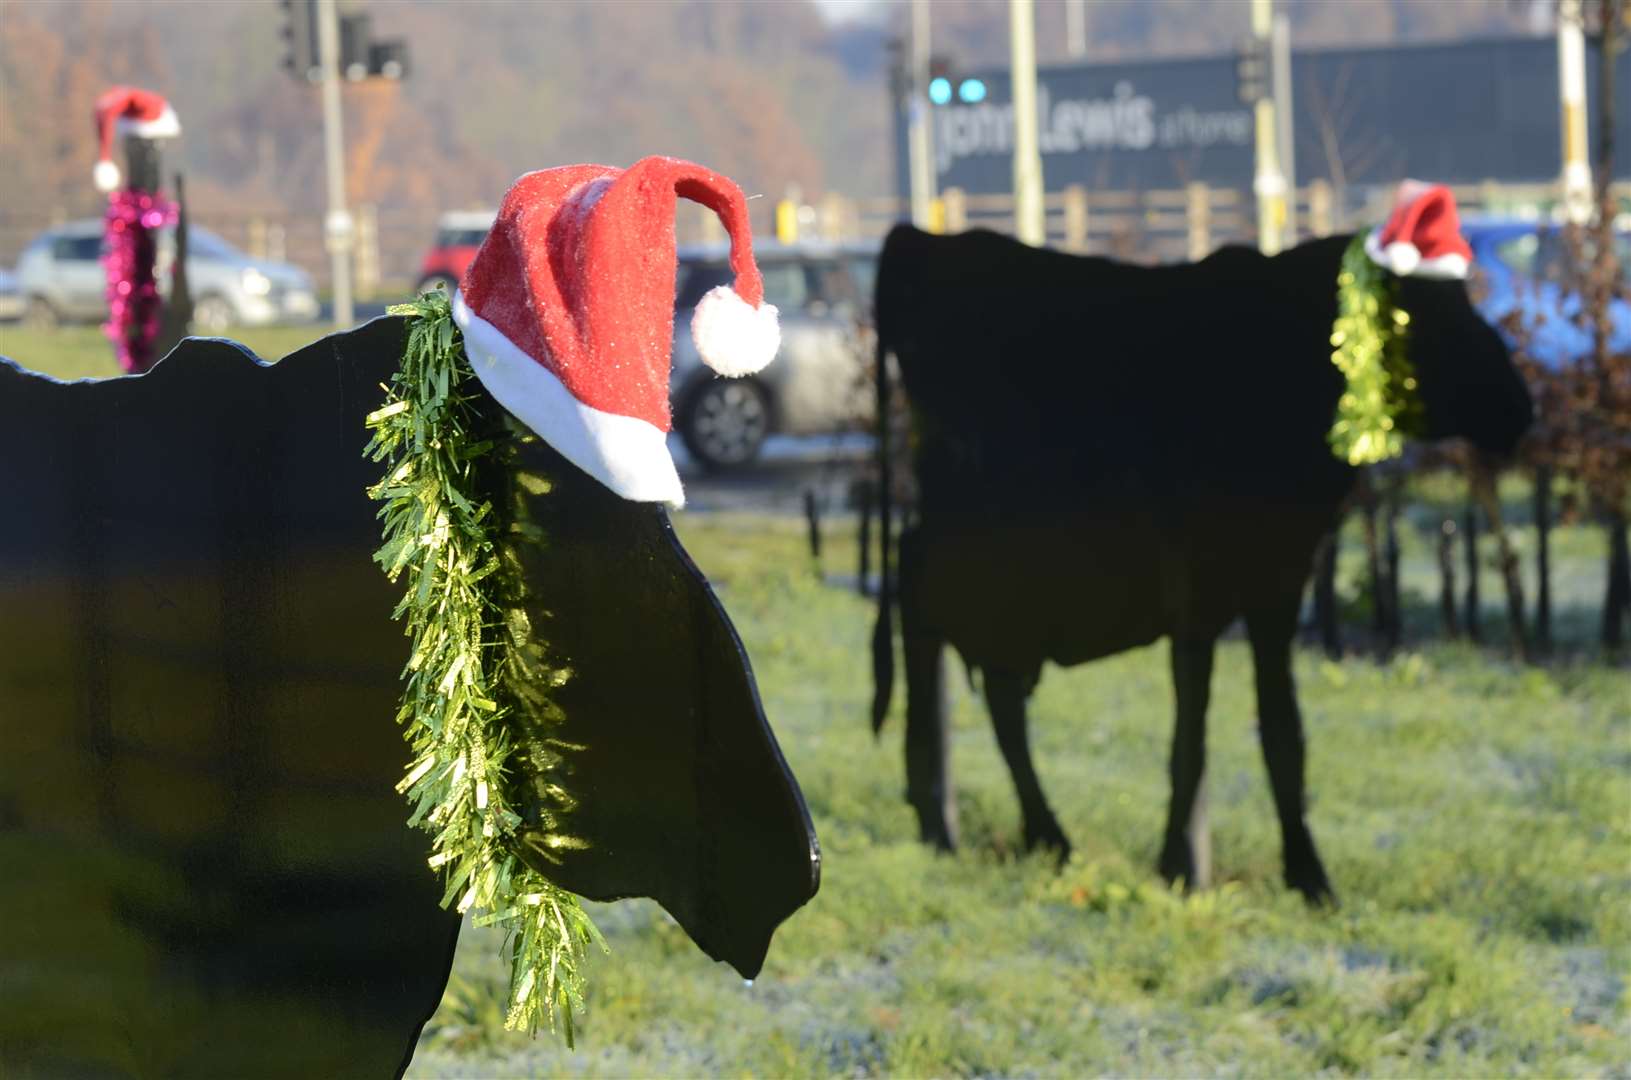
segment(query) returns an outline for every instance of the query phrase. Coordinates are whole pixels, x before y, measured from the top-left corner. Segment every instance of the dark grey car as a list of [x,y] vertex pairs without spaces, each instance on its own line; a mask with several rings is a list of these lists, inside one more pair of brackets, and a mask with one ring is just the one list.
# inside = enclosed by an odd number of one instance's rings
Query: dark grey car
[[779,308],[783,343],[775,361],[758,374],[740,379],[722,379],[701,363],[690,335],[690,318],[695,305],[710,288],[733,280],[724,247],[680,249],[671,386],[676,428],[689,452],[705,467],[719,469],[747,464],[756,457],[765,438],[772,433],[802,435],[834,432],[854,421],[867,407],[859,329],[869,307],[876,256],[875,247],[756,245],[755,256],[765,283],[765,300]]

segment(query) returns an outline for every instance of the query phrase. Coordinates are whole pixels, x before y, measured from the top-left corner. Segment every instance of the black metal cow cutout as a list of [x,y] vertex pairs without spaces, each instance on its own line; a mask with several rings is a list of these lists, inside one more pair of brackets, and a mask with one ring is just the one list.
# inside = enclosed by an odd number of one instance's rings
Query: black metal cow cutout
[[[147,375],[65,385],[0,361],[0,1075],[387,1076],[402,1072],[448,976],[460,919],[439,905],[443,885],[427,867],[429,835],[404,825],[410,808],[395,788],[409,755],[394,718],[408,639],[390,616],[397,594],[370,559],[379,541],[364,418],[380,405],[405,343],[403,319],[387,318],[322,340],[269,367],[227,341],[188,340]],[[536,869],[590,899],[653,896],[708,954],[754,976],[775,927],[816,892],[820,859],[807,810],[764,717],[746,655],[728,619],[658,506],[625,502],[532,439],[515,466],[550,479],[529,510],[549,542],[523,555],[534,618],[571,677],[557,692],[580,810],[571,827],[588,844]]]
[[[1335,459],[1326,441],[1344,381],[1330,360],[1339,266],[1350,235],[1311,241],[1270,259],[1244,248],[1226,248],[1196,264],[1143,267],[1037,249],[983,230],[942,238],[902,225],[885,240],[876,282],[880,417],[887,417],[886,355],[896,356],[912,414],[919,517],[900,536],[898,594],[907,685],[906,786],[925,841],[950,848],[958,841],[940,655],[948,641],[981,676],[998,743],[1020,796],[1026,844],[1070,850],[1030,761],[1025,709],[1045,662],[1071,666],[1169,637],[1177,715],[1171,761],[1172,800],[1158,867],[1168,879],[1205,884],[1210,859],[1202,793],[1205,727],[1215,640],[1242,616],[1253,652],[1261,742],[1282,832],[1286,882],[1315,901],[1331,896],[1330,886],[1304,819],[1304,742],[1291,668],[1291,645],[1312,556],[1354,483],[1355,470]],[[1429,439],[1461,435],[1490,452],[1509,453],[1530,422],[1530,397],[1497,334],[1478,317],[1460,281],[1397,280]],[[893,592],[886,578],[874,646],[876,727],[886,715],[893,680]],[[888,476],[882,485],[886,573],[889,565]]]

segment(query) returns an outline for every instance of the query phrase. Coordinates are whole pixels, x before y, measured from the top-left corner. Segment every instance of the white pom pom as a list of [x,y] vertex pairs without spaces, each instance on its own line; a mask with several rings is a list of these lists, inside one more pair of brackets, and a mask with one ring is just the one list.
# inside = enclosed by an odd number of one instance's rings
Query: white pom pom
[[1383,250],[1387,260],[1383,263],[1396,274],[1400,276],[1410,276],[1421,262],[1420,250],[1413,244],[1401,241],[1388,244]]
[[780,344],[778,308],[765,302],[756,308],[750,305],[728,284],[710,289],[696,306],[691,322],[691,333],[702,360],[715,371],[727,377],[737,377],[754,373],[764,368],[775,356]]
[[112,160],[101,160],[96,163],[93,172],[93,180],[98,191],[105,192],[111,192],[118,187],[121,179],[121,174],[117,165]]

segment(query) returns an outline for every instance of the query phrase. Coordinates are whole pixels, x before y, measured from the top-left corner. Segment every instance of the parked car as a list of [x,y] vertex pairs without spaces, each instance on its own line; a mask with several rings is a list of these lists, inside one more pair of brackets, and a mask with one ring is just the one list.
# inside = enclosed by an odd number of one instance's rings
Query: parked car
[[438,221],[437,233],[432,247],[422,262],[415,293],[431,291],[441,284],[450,295],[457,289],[465,271],[485,238],[496,215],[491,211],[458,211],[444,214]]
[[[192,225],[188,231],[187,277],[194,304],[194,325],[203,330],[220,330],[229,326],[314,321],[320,312],[314,282],[305,271],[291,264],[252,258],[207,229]],[[54,326],[61,322],[99,321],[107,317],[105,273],[101,264],[104,223],[95,219],[74,222],[46,231],[35,238],[21,254],[16,272],[25,298],[24,321],[37,326]],[[161,293],[168,293],[175,235],[168,228],[160,233],[156,272]]]
[[26,305],[20,284],[15,274],[8,270],[0,267],[0,321],[14,321],[20,319],[25,309]]
[[[1474,219],[1463,223],[1463,232],[1474,253],[1474,264],[1482,283],[1478,306],[1484,318],[1499,329],[1510,347],[1523,346],[1528,355],[1547,368],[1558,369],[1587,357],[1595,345],[1592,331],[1579,323],[1583,299],[1559,282],[1561,261],[1567,255],[1560,229],[1550,223],[1500,219]],[[1611,349],[1617,352],[1631,350],[1631,305],[1623,295],[1611,303]],[[1631,231],[1616,232],[1617,252],[1623,282],[1631,283]],[[1514,313],[1519,314],[1526,341],[1521,341],[1506,324]]]
[[[679,251],[671,389],[675,410],[675,425],[688,451],[707,468],[727,468],[752,462],[770,433],[811,434],[835,431],[869,403],[856,348],[857,322],[869,308],[876,261],[876,246],[756,246],[755,255],[765,281],[766,300],[779,308],[783,343],[776,362],[758,375],[743,379],[720,379],[700,361],[688,329],[695,305],[710,288],[733,280],[725,246],[683,248]],[[484,210],[447,213],[439,219],[436,241],[423,260],[416,292],[442,287],[454,292],[491,226],[495,214]]]
[[756,245],[755,257],[764,279],[766,301],[779,308],[783,342],[776,361],[755,376],[724,380],[700,362],[688,328],[696,304],[709,289],[733,280],[725,247],[680,249],[671,386],[676,428],[689,452],[706,468],[723,469],[752,462],[770,433],[815,434],[835,431],[869,409],[858,330],[869,309],[877,254],[875,246],[782,246]]

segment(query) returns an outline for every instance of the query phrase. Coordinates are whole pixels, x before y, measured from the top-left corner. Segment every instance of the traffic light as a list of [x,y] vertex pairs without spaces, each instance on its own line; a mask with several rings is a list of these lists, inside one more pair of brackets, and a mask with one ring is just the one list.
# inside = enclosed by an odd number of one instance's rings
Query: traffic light
[[399,80],[406,76],[408,68],[408,53],[406,41],[402,39],[394,39],[387,41],[370,43],[368,65],[369,74],[393,80]]
[[341,14],[338,19],[340,44],[339,67],[340,76],[349,81],[362,81],[371,73],[369,69],[371,34],[371,16],[364,14]]
[[929,81],[926,94],[933,105],[944,105],[949,103],[953,98],[952,64],[948,57],[941,56],[931,56],[929,62]]
[[[397,80],[405,77],[408,67],[407,43],[401,38],[377,42],[372,36],[371,16],[356,11],[350,0],[336,0],[339,45],[338,70],[342,78],[353,82],[375,77]],[[318,0],[280,0],[284,18],[281,33],[285,46],[282,67],[302,82],[320,82],[322,75],[318,25]]]
[[931,103],[935,105],[947,105],[955,100],[972,105],[984,100],[987,94],[985,81],[976,77],[961,77],[950,58],[943,56],[931,56],[929,64],[929,81],[926,92]]
[[317,33],[317,0],[279,0],[284,15],[280,34],[284,40],[284,53],[281,65],[293,78],[303,82],[316,82],[320,77],[319,51]]
[[1269,84],[1270,74],[1270,42],[1268,38],[1261,38],[1254,35],[1243,42],[1238,51],[1236,61],[1237,95],[1242,103],[1252,105],[1270,96]]

